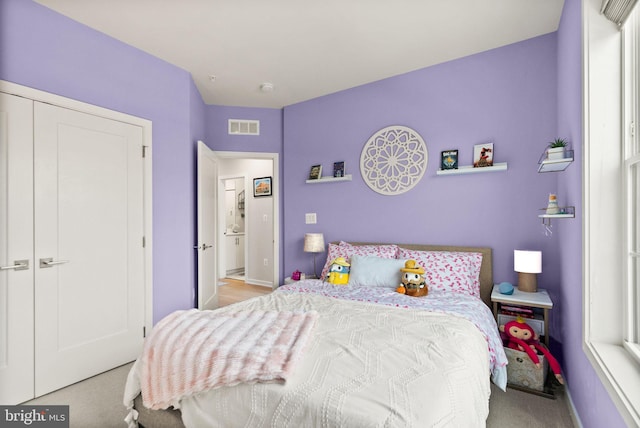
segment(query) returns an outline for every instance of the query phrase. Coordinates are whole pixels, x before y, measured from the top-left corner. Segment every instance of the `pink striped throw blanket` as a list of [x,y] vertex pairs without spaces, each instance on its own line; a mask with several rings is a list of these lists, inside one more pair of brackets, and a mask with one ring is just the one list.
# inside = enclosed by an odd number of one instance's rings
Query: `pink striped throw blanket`
[[234,385],[244,382],[251,383],[273,381],[284,382],[303,352],[305,345],[318,317],[318,312],[270,311],[255,310],[231,312],[202,311],[191,309],[172,313],[159,322],[145,342],[141,359],[141,387],[144,406],[153,409],[164,409],[177,403],[181,398],[214,388]]

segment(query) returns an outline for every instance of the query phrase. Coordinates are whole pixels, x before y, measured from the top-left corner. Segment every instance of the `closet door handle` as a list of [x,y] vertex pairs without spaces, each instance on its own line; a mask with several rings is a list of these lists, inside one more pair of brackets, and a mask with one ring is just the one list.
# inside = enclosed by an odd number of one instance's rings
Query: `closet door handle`
[[39,267],[42,268],[47,268],[62,264],[69,263],[69,260],[53,260],[53,258],[41,258],[39,262]]
[[0,271],[3,270],[13,270],[17,271],[22,270],[28,270],[29,268],[29,260],[15,260],[13,265],[5,266],[0,266]]
[[202,246],[194,246],[194,249],[202,249],[203,251],[207,249],[212,247],[214,245],[210,245],[202,244]]

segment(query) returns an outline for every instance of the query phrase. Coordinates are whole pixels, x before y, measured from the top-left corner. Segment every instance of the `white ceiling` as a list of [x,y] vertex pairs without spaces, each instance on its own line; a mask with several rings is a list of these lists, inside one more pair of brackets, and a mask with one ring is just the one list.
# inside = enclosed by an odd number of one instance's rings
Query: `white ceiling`
[[[43,5],[190,72],[205,102],[218,105],[277,108],[516,42],[557,30],[564,0],[227,0],[35,0]],[[273,83],[273,92],[262,92],[259,87],[265,82]]]

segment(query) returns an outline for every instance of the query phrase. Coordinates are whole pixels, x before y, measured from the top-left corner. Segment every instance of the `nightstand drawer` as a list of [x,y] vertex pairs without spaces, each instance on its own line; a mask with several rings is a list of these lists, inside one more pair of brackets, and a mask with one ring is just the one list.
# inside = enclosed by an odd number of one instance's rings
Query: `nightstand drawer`
[[[540,319],[532,318],[522,318],[527,324],[531,326],[536,333],[537,333],[539,337],[543,337],[545,333],[544,324],[544,320]],[[514,316],[502,314],[498,314],[497,322],[499,326],[503,325],[512,320],[517,318]]]

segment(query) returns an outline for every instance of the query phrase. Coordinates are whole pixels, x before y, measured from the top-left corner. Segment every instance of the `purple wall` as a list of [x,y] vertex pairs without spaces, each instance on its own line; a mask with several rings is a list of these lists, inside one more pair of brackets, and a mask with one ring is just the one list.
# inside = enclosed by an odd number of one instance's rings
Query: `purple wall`
[[[234,107],[210,105],[205,107],[207,144],[213,150],[220,151],[277,153],[282,157],[282,109]],[[260,136],[228,135],[228,119],[260,120]]]
[[[491,246],[494,254],[494,280],[515,282],[517,275],[513,271],[513,249],[539,249],[543,251],[543,272],[539,277],[541,286],[554,289],[560,266],[556,263],[557,237],[544,237],[538,214],[546,205],[548,194],[556,191],[556,176],[537,173],[537,162],[547,142],[555,137],[557,112],[556,97],[556,33],[529,40],[287,107],[284,116],[285,188],[285,273],[298,269],[311,271],[311,257],[301,251],[304,232],[322,231],[327,241],[342,240]],[[358,170],[361,149],[372,134],[389,125],[403,125],[415,129],[426,142],[429,152],[428,170],[417,186],[403,195],[383,196],[369,189]],[[508,162],[508,171],[456,176],[436,176],[441,150],[457,148],[461,165],[471,165],[473,145],[488,141],[494,142],[495,162]],[[325,171],[331,171],[333,161],[345,160],[347,172],[353,174],[353,181],[323,184],[304,184],[311,164],[322,163]],[[304,225],[304,213],[317,212],[318,225]],[[553,225],[557,230],[565,225]]]
[[193,306],[194,260],[192,247],[194,240],[194,228],[193,135],[202,133],[203,125],[191,117],[202,117],[204,104],[192,97],[193,83],[189,74],[185,71],[104,35],[33,2],[22,0],[1,0],[0,5],[0,79],[5,80],[148,119],[153,121],[153,243],[154,321],[174,310]]
[[582,179],[580,166],[582,162],[582,47],[581,2],[577,0],[566,0],[558,33],[558,135],[567,138],[573,145],[575,161],[566,171],[558,175],[558,188],[560,193],[567,195],[568,204],[575,205],[577,215],[575,221],[568,221],[560,231],[558,244],[560,248],[560,284],[555,297],[556,306],[553,313],[559,313],[561,317],[553,316],[552,328],[561,333],[564,364],[563,366],[572,399],[584,427],[625,427],[625,423],[582,349],[583,314],[582,259]]
[[[283,137],[283,114],[282,109],[235,107],[208,105],[205,112],[206,122],[206,144],[213,150],[219,151],[244,152],[279,153],[279,170],[280,182],[273,185],[278,187],[280,193],[279,206],[280,213],[284,213],[284,203],[285,199],[282,194],[284,178],[283,169],[283,149],[282,145]],[[228,135],[228,119],[260,120],[260,136]],[[281,245],[279,257],[280,263],[279,270],[282,278],[283,274],[283,249]],[[282,242],[284,226],[280,226],[280,242]]]
[[190,125],[191,141],[205,140],[206,136],[206,131],[205,112],[207,108],[195,84],[191,80],[190,89]]
[[[197,203],[197,196],[196,192],[197,186],[197,141],[200,140],[206,141],[206,131],[205,114],[206,106],[197,88],[191,79],[190,90],[190,136],[189,140],[194,144],[192,154],[192,161],[190,168],[193,186],[194,191],[189,195],[186,191],[185,196],[191,196],[190,206],[192,210],[190,214],[194,220],[192,226],[192,233],[191,237],[192,247],[198,244],[197,239],[197,221],[196,217]],[[195,252],[192,252],[192,259],[189,267],[192,269],[192,280],[190,292],[192,307],[197,307],[197,257]],[[170,298],[171,294],[161,296]]]

